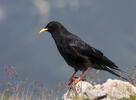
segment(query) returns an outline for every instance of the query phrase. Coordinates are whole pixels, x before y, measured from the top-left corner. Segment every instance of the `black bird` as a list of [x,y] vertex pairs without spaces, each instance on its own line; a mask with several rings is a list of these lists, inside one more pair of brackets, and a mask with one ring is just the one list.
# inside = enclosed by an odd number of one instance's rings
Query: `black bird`
[[[119,71],[123,72],[115,65],[115,63],[110,60],[110,59],[105,56],[104,55],[102,52],[97,49],[96,49],[89,45],[80,38],[77,36],[68,31],[62,24],[56,21],[51,21],[53,22],[49,22],[46,27],[42,29],[39,33],[40,34],[45,31],[46,31],[50,32],[52,36],[55,41],[57,47],[62,57],[64,58],[68,65],[69,65],[74,68],[75,72],[73,74],[70,79],[69,85],[76,83],[81,80],[83,75],[88,69],[93,68],[101,70],[104,70],[109,72],[123,79],[128,81],[129,80],[125,78],[114,72],[115,71]],[[74,77],[78,70],[82,71],[82,73],[79,78],[75,79],[74,78]]]

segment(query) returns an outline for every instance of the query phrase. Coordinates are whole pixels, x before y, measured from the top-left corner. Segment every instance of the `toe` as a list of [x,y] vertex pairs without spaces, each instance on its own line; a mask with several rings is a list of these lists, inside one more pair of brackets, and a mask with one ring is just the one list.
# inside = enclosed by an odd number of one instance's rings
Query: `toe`
[[79,82],[81,79],[80,77],[74,80],[74,82],[75,84]]

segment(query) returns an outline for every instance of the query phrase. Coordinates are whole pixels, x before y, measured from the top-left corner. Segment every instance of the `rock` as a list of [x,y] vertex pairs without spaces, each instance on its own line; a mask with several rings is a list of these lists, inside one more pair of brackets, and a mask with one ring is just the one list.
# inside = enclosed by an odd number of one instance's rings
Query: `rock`
[[63,100],[73,100],[74,97],[83,97],[93,99],[108,100],[116,100],[124,97],[129,98],[131,94],[132,95],[136,94],[136,87],[129,83],[130,82],[121,81],[123,80],[119,80],[113,79],[115,80],[109,79],[108,78],[107,82],[106,82],[102,84],[93,85],[88,82],[84,81],[81,81],[79,82],[65,93],[63,96]]

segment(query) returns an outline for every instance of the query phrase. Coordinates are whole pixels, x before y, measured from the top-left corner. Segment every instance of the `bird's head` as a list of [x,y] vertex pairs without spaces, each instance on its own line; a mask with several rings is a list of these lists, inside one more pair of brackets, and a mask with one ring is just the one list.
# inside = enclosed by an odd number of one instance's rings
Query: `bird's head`
[[62,25],[58,22],[56,21],[52,21],[48,23],[46,27],[40,30],[39,34],[41,34],[46,31],[50,32],[51,33],[56,31],[62,27]]

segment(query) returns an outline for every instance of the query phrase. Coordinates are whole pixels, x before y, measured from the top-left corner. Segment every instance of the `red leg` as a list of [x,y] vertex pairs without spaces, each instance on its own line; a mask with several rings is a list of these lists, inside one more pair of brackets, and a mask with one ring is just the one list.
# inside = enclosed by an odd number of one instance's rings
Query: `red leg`
[[75,79],[74,82],[74,83],[78,83],[82,78],[82,77],[86,71],[85,69],[84,72],[83,70],[79,78]]
[[73,84],[74,83],[78,83],[81,79],[82,81],[82,76],[83,76],[85,72],[91,70],[91,67],[87,67],[89,68],[83,71],[82,72],[79,78],[75,79],[72,83]]
[[71,76],[69,80],[69,84],[67,85],[71,85],[71,83],[72,83],[74,78],[72,78],[76,75],[77,71],[75,71],[72,76]]

